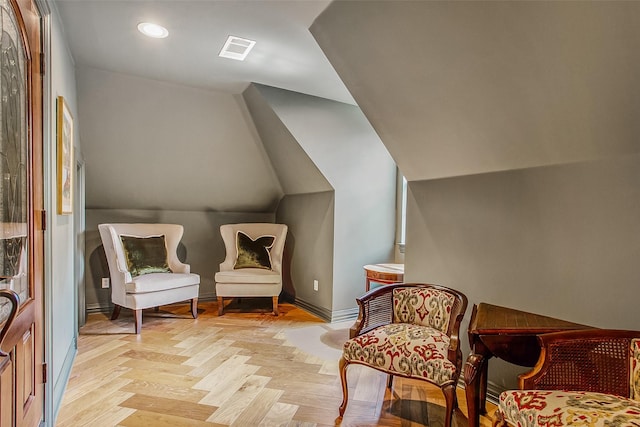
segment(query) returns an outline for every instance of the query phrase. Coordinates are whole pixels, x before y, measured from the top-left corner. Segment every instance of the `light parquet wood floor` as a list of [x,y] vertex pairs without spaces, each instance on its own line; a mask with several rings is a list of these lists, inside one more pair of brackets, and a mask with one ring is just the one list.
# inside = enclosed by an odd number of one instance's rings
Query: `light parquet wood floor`
[[[232,306],[219,318],[215,301],[200,302],[198,320],[191,319],[188,304],[161,307],[159,311],[145,310],[141,335],[133,334],[133,319],[129,310],[124,310],[118,320],[112,322],[107,314],[91,314],[80,332],[77,355],[55,426],[131,426],[175,427],[182,426],[303,426],[442,426],[444,400],[439,389],[419,381],[395,378],[392,392],[385,387],[386,376],[358,365],[350,366],[348,372],[350,399],[344,418],[338,420],[338,408],[342,397],[337,365],[340,344],[348,335],[347,329],[335,329],[314,316],[290,304],[280,304],[280,316],[274,317],[269,312],[270,298],[264,300],[243,300],[242,311]],[[454,420],[456,427],[467,426],[464,391],[458,390],[460,408]],[[490,419],[482,417],[482,427],[490,426]],[[496,408],[488,404],[489,414]],[[319,337],[317,331],[327,331]]]

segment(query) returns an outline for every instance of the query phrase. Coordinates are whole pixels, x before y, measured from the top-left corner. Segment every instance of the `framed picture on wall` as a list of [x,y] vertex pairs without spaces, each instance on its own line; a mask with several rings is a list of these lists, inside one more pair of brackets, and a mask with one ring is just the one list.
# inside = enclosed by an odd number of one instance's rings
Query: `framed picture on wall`
[[72,181],[73,177],[73,118],[63,97],[59,96],[57,99],[57,198],[58,214],[71,214],[73,205],[73,185]]

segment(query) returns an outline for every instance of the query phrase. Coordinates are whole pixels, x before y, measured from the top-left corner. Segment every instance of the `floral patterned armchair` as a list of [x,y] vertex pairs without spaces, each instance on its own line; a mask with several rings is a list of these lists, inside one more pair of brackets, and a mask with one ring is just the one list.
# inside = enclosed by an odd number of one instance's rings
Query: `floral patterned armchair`
[[587,427],[640,426],[640,331],[631,331],[596,329],[589,329],[546,334],[539,336],[542,349],[537,365],[529,372],[521,375],[519,379],[520,390],[507,390],[499,396],[499,405],[494,418],[494,426],[558,426],[577,425]]
[[427,381],[440,387],[444,393],[446,404],[445,427],[450,427],[453,413],[457,406],[456,389],[462,363],[459,335],[460,324],[467,306],[467,298],[462,293],[439,285],[421,284],[395,284],[375,288],[356,300],[360,309],[359,317],[351,332],[352,338],[345,343],[339,366],[342,384],[343,400],[339,410],[340,416],[344,415],[348,399],[347,368],[350,364],[361,364],[389,374],[388,388],[391,388],[394,375]]

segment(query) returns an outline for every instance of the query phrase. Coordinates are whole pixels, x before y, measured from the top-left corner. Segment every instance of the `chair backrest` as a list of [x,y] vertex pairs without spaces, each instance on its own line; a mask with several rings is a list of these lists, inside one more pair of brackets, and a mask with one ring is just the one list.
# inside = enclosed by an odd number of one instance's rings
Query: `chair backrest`
[[398,287],[393,290],[393,321],[397,323],[408,323],[431,327],[444,333],[448,333],[451,317],[456,301],[456,295],[449,290],[433,287],[426,286],[424,287]]
[[[454,289],[435,284],[411,283],[398,283],[378,287],[356,299],[360,309],[360,314],[357,321],[358,327],[358,332],[364,333],[377,327],[391,323],[414,323],[432,327],[441,331],[451,337],[459,334],[460,325],[464,316],[468,303],[466,295]],[[436,311],[421,305],[434,302],[437,306]]]
[[100,224],[98,227],[103,244],[112,280],[116,286],[121,279],[124,282],[132,280],[129,272],[123,246],[120,236],[148,237],[164,235],[167,252],[167,263],[172,271],[184,271],[185,265],[177,258],[177,248],[183,234],[183,226],[176,224],[157,224],[135,223],[120,223],[116,224]]
[[220,265],[220,271],[232,271],[238,255],[236,239],[239,231],[247,235],[253,240],[263,236],[274,236],[275,238],[272,246],[269,251],[270,253],[272,270],[282,274],[282,261],[286,237],[288,229],[287,225],[270,223],[242,223],[238,224],[227,224],[220,226],[220,232],[225,245],[226,253],[225,259]]
[[640,400],[640,331],[600,329],[587,329],[543,334],[538,337],[542,350],[536,367],[530,372],[520,376],[519,380],[521,389],[568,390],[595,392],[619,395]]

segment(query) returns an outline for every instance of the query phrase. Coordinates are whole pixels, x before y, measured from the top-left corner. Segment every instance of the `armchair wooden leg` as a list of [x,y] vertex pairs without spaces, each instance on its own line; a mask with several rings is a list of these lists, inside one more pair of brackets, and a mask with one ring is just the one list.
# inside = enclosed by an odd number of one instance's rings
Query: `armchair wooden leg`
[[278,316],[279,315],[278,300],[278,296],[274,296],[272,297],[273,305],[273,312],[274,316]]
[[196,319],[198,316],[197,306],[198,298],[195,298],[191,299],[191,312],[194,319]]
[[446,405],[445,414],[444,427],[451,427],[453,415],[454,410],[457,405],[456,390],[455,384],[450,384],[442,388],[445,398]]
[[224,305],[223,297],[217,297],[218,307],[218,316],[222,316],[223,315]]
[[339,368],[342,387],[343,396],[343,400],[339,408],[339,414],[341,418],[343,416],[346,409],[348,399],[348,395],[347,378],[346,369],[349,363],[342,356],[339,362]]
[[134,309],[135,328],[135,332],[136,334],[140,334],[142,321],[142,309],[136,309],[135,311]]
[[114,305],[113,311],[112,313],[111,320],[116,320],[120,314],[121,306],[117,305]]

